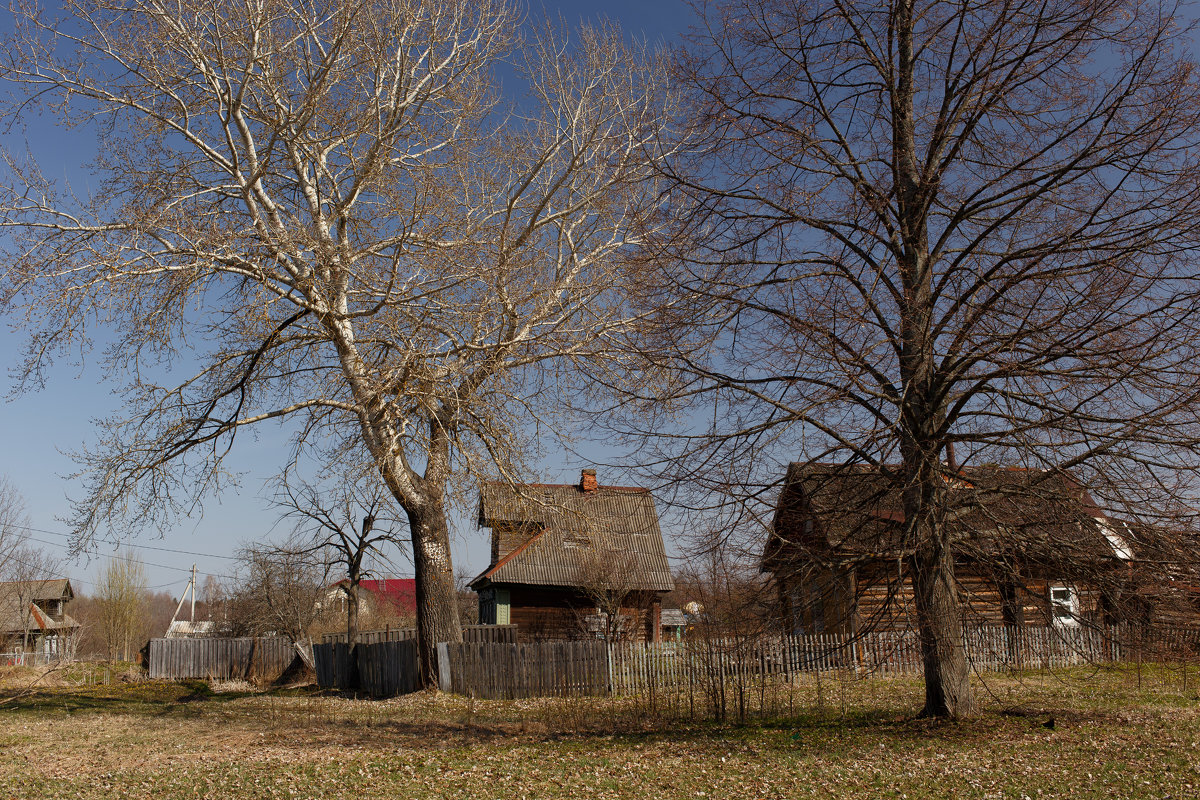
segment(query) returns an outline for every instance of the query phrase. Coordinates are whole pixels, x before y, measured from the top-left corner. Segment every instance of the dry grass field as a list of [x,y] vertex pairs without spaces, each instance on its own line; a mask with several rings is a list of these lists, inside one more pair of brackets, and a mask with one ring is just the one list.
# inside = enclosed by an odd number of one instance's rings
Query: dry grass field
[[988,711],[978,719],[962,723],[931,723],[911,718],[921,690],[916,680],[878,679],[797,685],[794,716],[745,726],[719,725],[653,713],[627,701],[578,699],[504,702],[425,694],[385,701],[350,700],[302,690],[255,692],[249,686],[122,682],[89,686],[95,676],[52,676],[28,692],[29,674],[10,674],[0,694],[0,798],[225,798],[702,798],[902,797],[917,798],[1157,797],[1188,798],[1200,795],[1200,706],[1195,668],[1186,684],[1178,669],[1145,671],[1083,670],[991,678],[983,692]]

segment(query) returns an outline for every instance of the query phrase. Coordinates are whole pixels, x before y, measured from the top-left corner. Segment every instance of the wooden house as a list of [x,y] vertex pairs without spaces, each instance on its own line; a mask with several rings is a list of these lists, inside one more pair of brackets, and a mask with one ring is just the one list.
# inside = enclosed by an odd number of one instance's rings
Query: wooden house
[[43,579],[19,581],[0,582],[0,652],[31,652],[53,657],[70,655],[80,624],[65,612],[68,604],[75,597],[69,579]]
[[[957,588],[967,624],[1049,624],[1071,626],[1086,622],[1126,622],[1137,606],[1132,591],[1138,583],[1132,528],[1104,514],[1084,487],[1067,474],[994,467],[975,467],[955,471],[947,477],[945,521],[950,530]],[[895,480],[877,467],[793,463],[788,467],[761,567],[774,576],[783,626],[790,632],[805,633],[916,629],[911,579],[911,544],[902,540],[901,492]]]
[[479,526],[491,529],[491,559],[489,567],[469,584],[478,595],[481,624],[516,624],[521,639],[623,638],[644,641],[661,639],[661,599],[674,588],[652,495],[644,488],[599,485],[594,470],[583,470],[579,484],[534,484],[515,486],[502,482],[485,482],[480,489]]

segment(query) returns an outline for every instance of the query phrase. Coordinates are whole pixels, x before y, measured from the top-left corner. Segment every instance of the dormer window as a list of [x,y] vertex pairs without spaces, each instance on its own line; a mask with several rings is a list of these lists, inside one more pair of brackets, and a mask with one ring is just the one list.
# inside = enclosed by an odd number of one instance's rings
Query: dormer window
[[1126,540],[1120,535],[1104,521],[1099,521],[1099,526],[1117,558],[1123,560],[1131,560],[1133,557],[1130,547]]

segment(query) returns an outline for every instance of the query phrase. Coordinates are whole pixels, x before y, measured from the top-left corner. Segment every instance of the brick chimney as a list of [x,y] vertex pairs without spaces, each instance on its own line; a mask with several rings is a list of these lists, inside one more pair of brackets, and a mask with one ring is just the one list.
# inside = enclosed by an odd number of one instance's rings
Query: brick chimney
[[579,485],[579,489],[584,492],[594,492],[598,490],[598,483],[595,469],[585,469],[581,471],[581,476]]

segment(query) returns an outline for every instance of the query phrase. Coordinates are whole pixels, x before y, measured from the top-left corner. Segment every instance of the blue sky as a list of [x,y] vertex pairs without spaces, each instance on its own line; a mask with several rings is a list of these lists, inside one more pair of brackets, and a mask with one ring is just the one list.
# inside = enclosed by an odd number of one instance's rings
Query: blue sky
[[[0,415],[0,474],[6,475],[26,500],[35,543],[63,558],[63,574],[71,578],[80,592],[91,593],[93,581],[107,555],[114,551],[113,542],[98,542],[91,557],[69,558],[66,551],[68,498],[80,495],[80,482],[69,477],[78,468],[66,453],[95,442],[92,420],[118,410],[119,400],[92,360],[82,366],[59,364],[44,389],[5,398]],[[157,537],[143,537],[129,543],[146,562],[150,586],[179,595],[194,561],[200,574],[228,574],[235,565],[230,557],[240,543],[286,532],[260,494],[264,481],[286,457],[286,437],[280,429],[263,428],[255,440],[240,438],[233,455],[242,474],[241,492],[230,492],[207,504],[203,512]],[[690,23],[692,12],[682,0],[610,0],[606,2],[568,0],[531,4],[530,19],[558,13],[570,24],[604,18],[617,22],[629,35],[655,42],[675,42]],[[80,167],[92,149],[84,133],[60,129],[52,118],[42,117],[3,137],[4,146],[14,149],[30,148],[48,175],[71,181],[83,195],[88,191],[88,176]],[[489,549],[483,533],[463,518],[454,523],[455,566],[476,573],[486,566]],[[604,460],[605,452],[585,453],[547,458],[540,481],[569,481],[577,479],[583,459]],[[7,374],[15,366],[22,339],[17,320],[0,318],[0,353]],[[380,568],[380,573],[411,574],[406,560],[398,558],[394,569]],[[11,29],[8,10],[0,12],[0,33]]]

